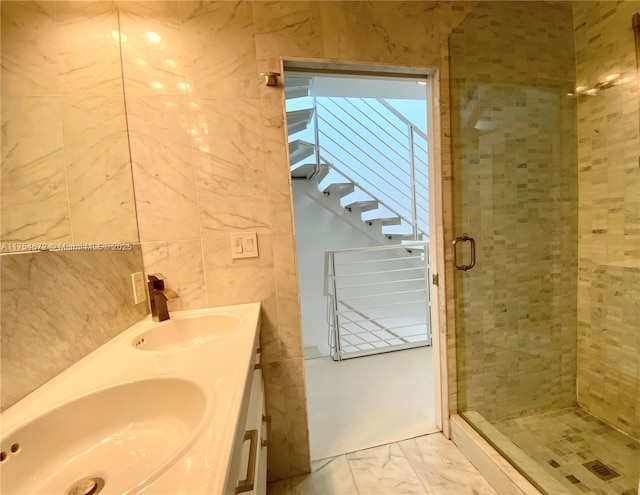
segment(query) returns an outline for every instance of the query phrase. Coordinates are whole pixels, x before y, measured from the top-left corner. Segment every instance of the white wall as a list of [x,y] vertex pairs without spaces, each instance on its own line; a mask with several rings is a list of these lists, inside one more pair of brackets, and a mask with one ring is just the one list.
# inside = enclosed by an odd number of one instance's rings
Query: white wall
[[369,237],[355,229],[335,214],[322,206],[301,191],[308,185],[305,181],[294,181],[292,183],[296,236],[296,242],[304,347],[318,347],[323,356],[329,355],[330,351],[327,341],[328,329],[326,314],[327,303],[323,291],[324,269],[324,251],[331,250],[373,246],[377,244]]

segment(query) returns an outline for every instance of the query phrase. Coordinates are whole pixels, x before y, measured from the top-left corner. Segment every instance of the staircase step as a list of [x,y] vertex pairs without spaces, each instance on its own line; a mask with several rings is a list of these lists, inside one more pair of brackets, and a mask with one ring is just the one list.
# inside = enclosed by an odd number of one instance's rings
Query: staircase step
[[309,180],[313,179],[319,182],[328,174],[329,170],[329,166],[326,164],[320,164],[318,169],[315,164],[311,163],[307,163],[296,167],[291,169],[291,177],[294,179],[302,179]]
[[414,238],[413,233],[404,233],[390,234],[382,232],[384,236],[391,240],[413,240]]
[[315,146],[311,143],[301,140],[296,140],[289,143],[289,147],[290,163],[291,165],[295,164],[308,157],[314,154],[315,150]]
[[388,217],[386,218],[372,218],[365,220],[369,225],[373,225],[375,223],[381,226],[388,226],[399,225],[403,222],[400,217]]
[[372,200],[366,201],[357,201],[352,203],[345,206],[346,209],[350,211],[359,211],[360,213],[376,209],[379,205],[378,201]]
[[330,171],[330,166],[325,163],[321,163],[320,166],[318,173],[315,179],[318,183],[318,184],[328,175]]
[[312,78],[302,77],[292,77],[290,76],[285,78],[285,99],[290,99],[308,96],[311,82]]
[[315,164],[304,164],[300,165],[295,168],[292,168],[291,173],[291,177],[295,179],[303,179],[308,180],[312,177],[316,170]]
[[287,127],[289,135],[291,135],[304,130],[307,128],[313,116],[314,111],[313,107],[309,109],[305,109],[287,112]]
[[355,190],[355,185],[352,183],[332,183],[322,191],[326,195],[338,195],[339,199],[351,193]]

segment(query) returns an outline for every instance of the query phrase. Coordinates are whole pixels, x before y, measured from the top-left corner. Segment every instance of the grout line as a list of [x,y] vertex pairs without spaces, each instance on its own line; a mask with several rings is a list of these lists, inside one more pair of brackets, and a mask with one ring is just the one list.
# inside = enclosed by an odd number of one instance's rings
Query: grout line
[[356,491],[359,495],[360,494],[360,490],[357,483],[351,464],[347,456],[349,454],[343,454],[344,457],[347,463],[349,470],[350,471],[354,486],[356,487]]
[[402,447],[401,443],[410,440],[414,439],[408,439],[401,442],[397,442],[397,444],[415,475],[418,480],[424,489],[426,494],[430,495],[431,493],[428,486],[424,483],[421,477],[417,471],[414,465],[404,449]]

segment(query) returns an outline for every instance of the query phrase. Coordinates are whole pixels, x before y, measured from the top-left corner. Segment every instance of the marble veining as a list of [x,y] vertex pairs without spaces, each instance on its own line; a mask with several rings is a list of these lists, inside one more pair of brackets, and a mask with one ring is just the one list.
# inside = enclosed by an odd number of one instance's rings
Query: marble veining
[[427,493],[398,444],[389,444],[346,455],[350,465],[359,490],[368,494],[402,493],[411,494],[423,494]]
[[59,93],[58,67],[56,60],[56,20],[55,15],[56,3],[44,1],[1,2],[1,42],[2,95],[50,95]]
[[277,291],[278,325],[282,359],[302,357],[302,340],[301,319],[299,309],[299,295],[297,273],[291,261],[296,255],[295,250],[289,241],[291,236],[284,234],[273,234],[274,265]]
[[1,146],[2,164],[2,230],[0,237],[3,241],[33,242],[46,241],[71,242],[71,229],[69,215],[62,137],[60,126],[60,108],[59,99],[54,97],[14,96],[2,98],[2,142]]
[[367,495],[379,494],[396,495],[412,494],[447,495],[493,495],[497,493],[464,456],[452,442],[439,433],[434,433],[412,439],[313,462],[311,474],[269,484],[268,495],[296,495],[300,494]]
[[280,453],[273,459],[273,470],[287,469],[296,476],[309,472],[309,464],[308,455],[305,443],[290,440],[304,438],[307,434],[306,418],[307,414],[304,382],[300,382],[299,377],[303,376],[303,358],[297,358],[270,363],[266,363],[263,367],[265,386],[271,393],[266,395],[267,407],[273,418],[272,436],[273,446],[272,451]]
[[[399,65],[405,64],[415,66],[431,67],[439,65],[440,58],[438,36],[437,2],[351,2],[321,2],[321,16],[323,31],[324,57],[330,59],[381,62]],[[420,43],[416,43],[416,39],[420,39]]]
[[165,282],[166,286],[177,292],[180,298],[168,303],[169,310],[181,310],[202,308],[208,306],[203,264],[202,248],[200,240],[180,241],[146,242],[141,243],[145,269],[145,274],[160,272],[167,277]]
[[179,109],[167,112],[164,102],[174,103],[174,99],[139,96],[129,96],[127,100],[127,106],[134,181],[141,241],[172,240],[194,239],[199,237],[199,229],[198,208],[195,187],[194,167],[191,160],[188,115]]
[[204,264],[208,290],[208,306],[216,306],[238,304],[255,301],[262,301],[271,297],[275,294],[275,281],[273,275],[273,249],[271,235],[258,235],[257,240],[259,256],[255,258],[237,259],[232,259],[229,235],[223,234],[214,238],[203,238]]
[[[252,2],[254,19],[257,63],[259,72],[273,71],[280,72],[280,56],[314,58],[323,58],[324,54],[320,8],[320,3],[311,1],[282,2],[278,1]],[[270,87],[260,91],[264,99],[279,98],[279,91],[270,91]]]
[[62,126],[65,148],[66,171],[73,238],[75,243],[94,242],[138,242],[138,233],[133,191],[124,103],[122,96],[66,95],[61,98]]
[[120,26],[123,37],[122,52],[123,73],[126,95],[183,95],[192,92],[192,83],[186,84],[184,54],[178,2],[151,1],[143,2],[117,2],[120,13]]
[[140,246],[134,245],[132,251],[65,251],[18,254],[0,257],[0,267],[2,271],[1,304],[1,345],[2,377],[1,400],[4,409],[143,317],[148,311],[146,304],[133,305],[129,274],[142,270],[142,256]]
[[56,3],[56,30],[57,62],[60,81],[60,92],[70,94],[84,93],[97,94],[122,94],[122,74],[120,62],[120,48],[117,37],[111,34],[118,31],[118,13],[113,3],[106,1],[84,2],[62,1]]
[[188,48],[185,54],[186,76],[194,84],[194,95],[206,97],[230,97],[257,98],[259,94],[259,84],[261,80],[257,70],[252,7],[251,2],[206,2],[184,1],[179,3],[182,22],[182,35]]
[[[194,141],[194,155],[197,171],[198,192],[203,238],[218,234],[222,231],[243,230],[270,231],[269,192],[264,186],[267,179],[261,140],[255,137],[261,135],[260,120],[256,118],[256,109],[259,105],[258,100],[201,99],[200,104],[201,109],[197,114],[197,122],[192,123],[192,128],[206,134],[209,145],[205,152]],[[191,137],[195,140],[196,134]],[[219,201],[222,196],[225,200]]]
[[[490,495],[496,492],[487,481],[476,469],[472,464],[462,457],[458,448],[450,441],[440,434],[436,434],[407,440],[400,443],[402,450],[420,479],[427,488],[428,493],[432,493],[440,495],[459,495],[463,493],[471,493],[479,495]],[[460,480],[464,480],[465,488],[460,487]]]
[[[271,219],[271,229],[274,234],[282,234],[293,235],[293,223],[291,189],[291,178],[287,154],[286,135],[284,128],[284,109],[283,100],[279,99],[262,99],[260,103],[265,166],[269,188],[269,199]],[[281,91],[272,91],[280,95]]]

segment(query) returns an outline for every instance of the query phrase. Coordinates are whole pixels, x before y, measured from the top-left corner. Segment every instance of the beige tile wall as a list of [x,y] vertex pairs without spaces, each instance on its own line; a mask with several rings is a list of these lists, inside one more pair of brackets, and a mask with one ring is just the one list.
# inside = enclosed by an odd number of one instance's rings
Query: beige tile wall
[[133,305],[130,274],[142,270],[142,252],[139,245],[133,245],[131,251],[56,251],[5,255],[0,257],[0,269],[2,273],[0,308],[1,343],[0,358],[2,369],[0,388],[2,409],[8,407],[144,317],[149,312],[146,304]]
[[[141,239],[147,272],[162,271],[167,277],[167,284],[181,294],[173,309],[262,301],[262,329],[268,409],[273,418],[273,443],[269,458],[270,477],[276,480],[309,472],[305,391],[291,199],[281,88],[267,88],[258,73],[280,70],[280,57],[293,57],[439,68],[444,40],[456,18],[465,15],[462,4],[419,2],[116,2],[121,14],[121,29],[129,41],[123,46],[123,62]],[[245,230],[258,232],[259,258],[231,260],[228,233]],[[143,38],[149,29],[161,34],[163,41],[155,46]]]
[[1,217],[0,238],[3,242],[3,252],[21,250],[20,242],[72,243],[137,241],[138,237],[130,165],[118,41],[112,35],[118,28],[118,14],[113,2],[2,2],[1,56],[2,60],[2,93],[1,118],[2,122],[1,165]]
[[142,270],[141,246],[124,245],[131,251],[68,251],[16,254],[11,252],[31,249],[36,244],[129,242],[138,240],[117,38],[118,12],[112,2],[2,2],[1,59],[2,99],[1,188],[0,268],[1,272],[1,409],[9,406],[147,314],[147,305],[132,305],[130,274]]
[[[636,438],[640,438],[640,312],[638,287],[640,283],[640,170],[638,160],[640,149],[638,79],[602,90],[595,96],[583,96],[578,99],[579,236],[578,323],[578,400],[580,405]],[[636,77],[635,47],[631,19],[633,14],[640,11],[640,1],[613,2],[576,2],[573,6],[578,86],[592,87],[612,73]]]
[[[454,222],[457,236],[467,232],[477,243],[477,263],[470,272],[455,272],[458,409],[474,409],[489,419],[573,404],[575,398],[577,241],[577,202],[575,136],[575,101],[565,97],[574,85],[574,61],[571,10],[568,5],[533,2],[481,2],[451,36],[451,53]],[[463,258],[469,259],[469,247],[458,249]],[[525,28],[513,19],[528,19]]]

